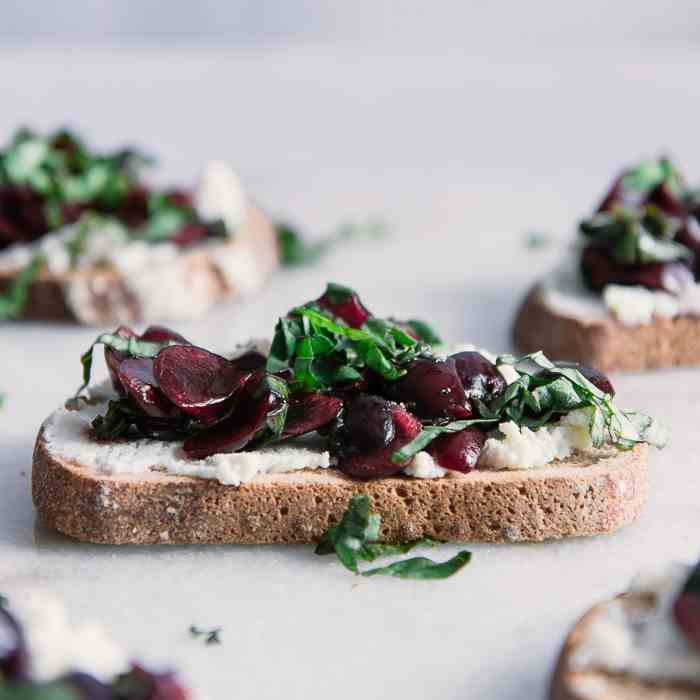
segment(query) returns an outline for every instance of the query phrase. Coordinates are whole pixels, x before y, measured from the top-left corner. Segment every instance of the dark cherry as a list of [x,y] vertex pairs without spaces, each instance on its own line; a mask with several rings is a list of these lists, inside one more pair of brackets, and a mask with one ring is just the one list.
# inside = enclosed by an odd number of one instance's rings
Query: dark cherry
[[118,380],[131,399],[146,416],[157,418],[165,418],[171,416],[175,413],[174,408],[158,387],[158,383],[154,376],[154,360],[150,358],[127,358],[120,363],[118,369]]
[[[104,353],[104,357],[114,389],[122,396],[126,395],[126,391],[119,380],[118,371],[120,363],[127,358],[127,354],[113,350],[105,346]],[[119,326],[112,334],[122,337],[136,337],[136,332],[125,326]]]
[[476,467],[485,441],[485,433],[477,427],[470,427],[456,433],[443,434],[430,443],[426,449],[436,463],[446,469],[467,473]]
[[138,228],[148,220],[148,201],[150,193],[146,187],[141,185],[134,185],[127,193],[115,213],[120,220],[129,227],[134,229]]
[[342,421],[342,427],[339,432],[340,445],[338,451],[341,455],[364,454],[385,448],[391,443],[395,436],[395,428],[392,413],[393,403],[378,396],[361,394],[347,403],[343,412]]
[[21,627],[9,611],[0,605],[0,679],[17,680],[22,680],[27,677],[29,663],[28,652]]
[[190,345],[174,345],[163,348],[157,355],[154,362],[154,376],[165,396],[179,408],[205,422],[217,420],[227,407],[229,399],[249,380],[253,372],[241,370],[225,358],[198,347]]
[[133,416],[132,419],[134,425],[143,436],[157,440],[174,440],[182,437],[184,432],[186,432],[186,421],[183,417],[157,418],[145,416]]
[[208,234],[207,228],[203,224],[195,222],[191,222],[186,224],[176,233],[170,238],[170,243],[171,242],[181,248],[184,248],[192,245],[206,238]]
[[12,243],[20,241],[32,241],[46,234],[49,228],[44,213],[44,200],[42,196],[32,191],[29,187],[22,185],[1,185],[0,190],[0,249]]
[[506,389],[506,382],[494,364],[478,352],[472,351],[464,351],[451,356],[455,363],[457,372],[468,399],[476,398],[485,401],[489,401]]
[[607,284],[640,285],[650,289],[664,290],[673,293],[679,293],[682,289],[693,281],[693,273],[685,264],[680,262],[627,265],[623,265],[612,260],[604,248],[594,243],[584,248],[581,261],[581,267],[584,280],[591,289],[600,292]]
[[305,434],[321,428],[336,419],[343,404],[342,400],[336,397],[321,393],[297,393],[290,396],[288,413],[281,438],[289,438]]
[[71,672],[61,677],[58,682],[69,687],[77,696],[81,700],[114,700],[114,695],[111,687],[105,684],[86,673],[78,672]]
[[344,321],[349,326],[355,328],[361,327],[370,316],[369,311],[364,307],[356,293],[349,294],[341,299],[337,298],[331,299],[328,291],[317,300],[319,305]]
[[655,206],[666,215],[682,219],[686,217],[686,211],[682,201],[673,193],[667,183],[661,183],[650,191],[646,198],[646,202]]
[[114,688],[114,700],[189,700],[190,695],[172,672],[152,672],[135,663],[129,673],[125,674],[118,679]]
[[571,368],[576,369],[589,381],[601,391],[613,397],[615,396],[615,390],[611,381],[604,373],[596,369],[575,362],[565,361],[556,361],[555,366],[562,368]]
[[151,325],[140,335],[140,339],[145,341],[159,343],[166,343],[171,342],[186,345],[190,345],[190,342],[178,333],[166,327],[158,325]]
[[210,428],[186,440],[182,446],[188,457],[202,459],[216,453],[238,451],[250,443],[265,426],[268,414],[279,410],[283,404],[281,398],[269,389],[262,389],[256,380],[252,379],[237,398],[231,415]]
[[[366,402],[356,405],[362,397],[358,397],[348,406],[343,418],[343,423],[339,428],[331,442],[331,449],[338,460],[338,468],[349,476],[366,479],[389,476],[398,472],[405,466],[406,462],[396,463],[392,460],[393,453],[404,446],[418,435],[422,427],[419,420],[399,405],[374,397],[367,397],[375,400],[371,405]],[[386,418],[387,411],[392,425],[387,425]],[[384,405],[380,406],[379,401],[383,401]]]
[[395,401],[405,403],[411,411],[421,418],[450,418],[461,419],[468,418],[472,413],[466,394],[459,377],[454,359],[438,360],[427,358],[418,358],[407,366],[407,374],[395,381],[387,381],[385,387],[386,395]]
[[694,646],[696,650],[700,653],[700,562],[694,569],[674,603],[673,612],[674,619],[679,629],[690,644]]

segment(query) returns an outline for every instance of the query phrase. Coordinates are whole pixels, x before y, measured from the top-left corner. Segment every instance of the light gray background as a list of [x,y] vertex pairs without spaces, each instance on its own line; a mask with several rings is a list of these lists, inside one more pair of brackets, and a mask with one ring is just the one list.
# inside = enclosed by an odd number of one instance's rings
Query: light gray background
[[[344,221],[380,213],[394,226],[391,239],[339,249],[321,267],[281,273],[261,297],[247,305],[231,305],[180,329],[198,342],[224,348],[250,336],[263,335],[291,304],[316,296],[329,278],[356,286],[376,313],[430,317],[448,340],[470,340],[498,351],[509,348],[509,321],[528,286],[565,254],[575,220],[599,195],[618,166],[640,156],[669,151],[695,181],[700,170],[697,24],[700,10],[696,2],[540,2],[525,3],[310,2],[250,3],[3,2],[0,26],[0,135],[4,140],[18,124],[73,124],[99,145],[140,142],[161,156],[160,180],[191,180],[204,159],[221,156],[238,168],[250,193],[270,211],[297,220],[314,236]],[[651,501],[639,523],[612,537],[531,546],[473,547],[475,561],[459,576],[444,582],[356,581],[332,561],[318,561],[307,548],[191,548],[135,550],[82,546],[48,533],[35,523],[27,488],[32,446],[38,424],[78,384],[78,356],[94,336],[93,330],[41,325],[5,325],[0,328],[0,385],[9,397],[0,422],[0,579],[39,580],[62,594],[79,616],[100,616],[129,648],[152,659],[176,662],[210,698],[418,698],[511,700],[542,697],[559,645],[576,616],[597,600],[618,592],[641,567],[697,555],[700,491],[698,412],[699,372],[692,369],[615,377],[621,404],[653,413],[673,425],[674,441],[665,452],[653,455]],[[224,626],[222,647],[202,647],[185,634],[189,624]],[[524,233],[533,228],[549,232],[553,244],[538,252],[524,247]]]

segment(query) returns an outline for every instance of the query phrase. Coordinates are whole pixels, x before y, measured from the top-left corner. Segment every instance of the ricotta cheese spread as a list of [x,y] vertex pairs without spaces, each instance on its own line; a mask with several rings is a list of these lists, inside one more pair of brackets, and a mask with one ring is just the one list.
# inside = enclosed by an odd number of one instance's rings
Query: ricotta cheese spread
[[587,636],[571,656],[570,663],[571,670],[582,671],[595,669],[632,675],[642,679],[659,682],[670,681],[686,682],[700,686],[700,654],[687,642],[674,623],[672,615],[672,607],[675,599],[690,574],[692,566],[676,564],[666,570],[639,577],[631,586],[630,593],[649,593],[655,597],[655,603],[650,610],[629,611],[617,600],[603,607],[601,613],[594,618]]
[[565,459],[575,452],[588,450],[593,447],[589,431],[590,415],[588,409],[578,409],[564,416],[556,423],[544,426],[534,431],[527,427],[521,427],[512,421],[499,424],[499,431],[503,437],[491,437],[486,440],[479,462],[479,468],[502,470],[516,470],[542,467],[555,460]]
[[118,675],[130,669],[129,658],[124,651],[107,633],[103,626],[95,622],[74,623],[70,619],[64,606],[56,599],[45,592],[24,586],[8,591],[8,609],[22,627],[29,654],[31,678],[38,681],[51,681],[68,672],[78,669],[104,682],[110,682]]
[[555,270],[541,283],[539,288],[542,300],[552,310],[561,315],[586,320],[604,320],[611,315],[625,325],[632,326],[648,324],[656,317],[673,318],[682,314],[700,315],[700,284],[692,284],[687,287],[677,296],[658,290],[650,290],[640,286],[607,285],[600,296],[586,288],[582,282],[580,273],[575,263],[568,262]]
[[[72,262],[66,244],[78,237],[80,224],[69,225],[30,244],[15,244],[0,252],[0,272],[15,272],[28,264],[37,253],[43,255],[50,274],[66,278],[66,301],[78,320],[87,324],[100,322],[105,295],[120,324],[134,319],[133,306],[138,307],[141,318],[155,320],[185,320],[199,316],[221,296],[220,282],[210,273],[213,266],[227,287],[251,295],[263,285],[266,274],[256,256],[250,236],[245,235],[248,209],[245,196],[235,173],[224,163],[214,162],[207,165],[194,193],[195,207],[204,221],[223,220],[233,237],[230,241],[206,241],[189,249],[181,249],[169,242],[153,244],[131,239],[123,225],[108,220],[85,236],[78,257]],[[109,276],[79,274],[86,271],[105,268],[119,273],[120,284],[110,283]]]

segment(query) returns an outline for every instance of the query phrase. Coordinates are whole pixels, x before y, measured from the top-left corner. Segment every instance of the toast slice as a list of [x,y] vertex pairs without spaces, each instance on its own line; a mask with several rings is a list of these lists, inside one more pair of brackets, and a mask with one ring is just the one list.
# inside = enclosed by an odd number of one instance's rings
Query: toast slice
[[627,326],[613,318],[584,320],[555,313],[544,301],[538,284],[529,293],[517,314],[513,331],[514,343],[519,350],[525,353],[541,350],[549,356],[579,362],[605,372],[617,370],[636,370],[700,364],[700,317],[683,315],[673,319],[657,317],[649,325]]
[[[270,220],[256,207],[248,206],[246,225],[229,241],[213,244],[204,251],[198,246],[182,250],[186,271],[184,283],[196,300],[197,310],[203,313],[218,302],[235,298],[268,280],[278,264],[278,257],[276,233]],[[132,293],[122,276],[112,268],[95,266],[86,271],[74,272],[64,276],[55,276],[45,270],[29,287],[27,302],[20,318],[30,320],[70,321],[96,325],[110,325],[167,320],[152,317],[142,309],[138,297]],[[241,251],[244,265],[255,278],[255,285],[240,271],[225,276],[214,262],[219,257],[235,251]],[[16,272],[0,272],[0,293],[8,289]],[[77,297],[81,300],[81,311],[77,311],[76,303],[71,300]],[[241,278],[237,283],[236,274]]]
[[580,670],[571,662],[574,654],[588,638],[593,624],[598,617],[605,614],[606,608],[614,604],[621,604],[626,612],[632,613],[636,610],[646,610],[653,606],[654,600],[648,594],[635,592],[624,594],[611,601],[597,605],[585,614],[572,630],[565,643],[557,664],[550,689],[549,700],[632,700],[700,700],[700,685],[691,685],[687,683],[654,683],[622,673],[613,673],[603,670]]
[[474,471],[468,475],[452,472],[446,477],[430,480],[401,476],[362,481],[354,480],[331,468],[262,475],[236,488],[208,479],[170,475],[155,470],[145,475],[105,475],[55,454],[41,430],[36,443],[33,460],[32,491],[36,510],[48,526],[78,540],[106,544],[217,544],[312,543],[318,541],[327,528],[339,522],[352,495],[367,494],[382,519],[381,542],[403,542],[423,537],[456,541],[474,541],[494,543],[533,541],[610,533],[637,519],[648,492],[647,444],[639,444],[626,453],[613,448],[593,451],[540,469],[517,471]]

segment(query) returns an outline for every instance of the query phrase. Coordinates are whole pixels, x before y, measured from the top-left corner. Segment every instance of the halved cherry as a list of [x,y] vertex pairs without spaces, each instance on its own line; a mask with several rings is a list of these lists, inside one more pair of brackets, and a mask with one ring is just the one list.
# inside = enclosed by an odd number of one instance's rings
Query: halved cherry
[[477,427],[470,427],[456,433],[448,433],[441,435],[429,444],[426,450],[437,464],[443,468],[464,473],[468,473],[476,467],[485,441],[485,433]]
[[172,672],[152,672],[139,665],[134,664],[130,672],[119,677],[115,684],[115,692],[114,697],[120,700],[189,700],[190,695]]
[[361,396],[353,400],[346,407],[342,422],[338,428],[331,443],[331,449],[338,461],[338,468],[348,475],[359,478],[372,478],[389,476],[398,472],[405,466],[408,460],[397,463],[392,459],[394,453],[416,437],[421,429],[421,421],[397,404],[377,397]]
[[[126,354],[112,349],[105,346],[104,353],[105,362],[114,388],[120,395],[126,395],[126,391],[119,380],[118,373],[118,369],[121,362],[128,357]],[[125,338],[132,337],[136,337],[136,332],[125,326],[119,326],[112,334]]]
[[355,328],[361,327],[370,316],[369,312],[364,306],[356,293],[351,290],[340,287],[330,287],[318,300],[318,304],[323,308],[329,311],[334,315],[340,318],[349,326]]
[[262,371],[266,368],[267,358],[263,354],[256,350],[250,350],[230,361],[236,368],[242,371],[250,371],[255,372]]
[[29,658],[24,636],[19,624],[11,613],[4,607],[0,605],[0,679],[6,679],[12,681],[21,680],[27,677],[29,666]]
[[[114,700],[115,696],[111,687],[103,683],[87,673],[74,671],[63,676],[58,680],[62,686],[66,686],[81,700]],[[150,698],[153,696],[146,696]]]
[[265,426],[270,413],[278,411],[281,406],[281,397],[262,382],[258,383],[253,379],[249,384],[258,384],[255,388],[247,386],[235,400],[235,404],[230,415],[215,425],[186,440],[182,446],[189,458],[202,459],[214,454],[226,452],[235,452],[243,448],[256,437]]
[[506,389],[506,382],[494,364],[477,351],[465,351],[452,355],[450,359],[454,360],[457,372],[467,397],[488,401]]
[[342,400],[336,397],[321,393],[297,393],[290,396],[288,413],[281,438],[289,438],[305,434],[319,429],[335,420],[343,404]]
[[200,223],[194,222],[189,222],[182,227],[177,233],[170,237],[170,242],[179,247],[184,248],[194,244],[206,238],[208,234],[206,226]]
[[198,347],[190,345],[173,345],[163,348],[157,355],[154,362],[154,376],[164,395],[179,408],[205,422],[217,419],[226,408],[227,401],[241,388],[254,372],[239,369],[235,364],[225,358]]
[[190,342],[178,333],[166,327],[158,325],[151,325],[141,334],[140,339],[146,341],[158,343],[168,343],[168,342],[186,345],[190,345]]
[[154,375],[154,360],[150,358],[127,358],[120,363],[117,371],[119,382],[128,395],[145,415],[156,418],[163,418],[174,415],[175,409],[158,387],[158,383]]
[[472,411],[457,370],[455,359],[439,360],[418,357],[408,365],[406,374],[398,380],[385,382],[385,394],[395,401],[407,404],[414,413],[421,418],[448,418],[463,419],[471,416]]
[[689,643],[694,646],[696,650],[700,653],[700,562],[694,568],[674,604],[673,613],[675,622]]

